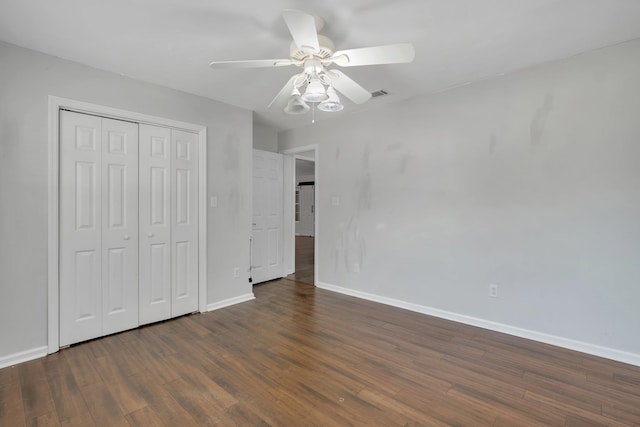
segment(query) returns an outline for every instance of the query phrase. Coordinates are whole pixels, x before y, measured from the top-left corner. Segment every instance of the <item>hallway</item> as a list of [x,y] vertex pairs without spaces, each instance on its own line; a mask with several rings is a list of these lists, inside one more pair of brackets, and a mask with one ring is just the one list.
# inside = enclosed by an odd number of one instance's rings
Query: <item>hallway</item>
[[314,285],[314,237],[304,236],[296,236],[295,261],[295,272],[285,277],[288,279],[312,285]]

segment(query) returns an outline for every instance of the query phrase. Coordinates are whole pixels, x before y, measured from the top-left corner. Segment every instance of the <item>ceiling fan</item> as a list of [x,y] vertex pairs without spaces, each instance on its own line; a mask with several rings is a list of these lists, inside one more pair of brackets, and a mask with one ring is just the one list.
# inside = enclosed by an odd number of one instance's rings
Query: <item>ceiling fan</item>
[[301,73],[292,76],[269,105],[269,109],[273,107],[283,108],[286,114],[301,114],[310,110],[308,103],[317,104],[320,110],[330,112],[341,111],[343,107],[336,92],[336,90],[357,104],[362,104],[371,98],[371,93],[339,70],[326,68],[333,64],[343,67],[413,62],[415,54],[413,45],[408,43],[335,51],[333,42],[327,37],[317,33],[322,29],[324,22],[319,18],[297,10],[284,10],[283,16],[293,40],[290,49],[290,59],[274,59],[227,61],[214,61],[209,64],[212,69],[220,69],[275,67],[295,65],[303,69]]

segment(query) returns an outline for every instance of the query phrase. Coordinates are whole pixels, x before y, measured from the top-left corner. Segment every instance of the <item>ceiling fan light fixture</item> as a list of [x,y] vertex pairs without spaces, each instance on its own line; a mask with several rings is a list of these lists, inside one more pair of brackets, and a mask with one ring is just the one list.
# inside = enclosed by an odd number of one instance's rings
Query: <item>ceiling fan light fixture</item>
[[330,112],[336,112],[341,111],[344,107],[339,98],[335,90],[332,86],[329,86],[326,92],[328,96],[326,100],[321,102],[318,107],[321,111]]
[[284,109],[284,112],[288,114],[303,114],[309,111],[310,107],[306,104],[302,98],[298,89],[294,87],[292,94],[288,101],[287,105]]
[[324,101],[328,99],[328,96],[325,90],[324,86],[318,77],[312,77],[303,95],[302,94],[302,99],[307,102],[311,102],[315,103]]
[[299,66],[303,71],[291,77],[267,108],[282,108],[286,114],[302,114],[317,106],[322,111],[335,112],[345,108],[332,87],[355,104],[362,104],[378,94],[371,93],[339,70],[326,68],[333,64],[342,67],[351,67],[372,65],[410,63],[415,59],[415,47],[410,43],[401,43],[342,50],[336,50],[333,42],[328,37],[317,33],[322,29],[324,21],[313,15],[297,10],[289,9],[283,11],[283,17],[292,39],[289,51],[289,58],[281,59],[273,59],[218,61],[211,62],[210,66],[215,69],[258,68],[288,66]]

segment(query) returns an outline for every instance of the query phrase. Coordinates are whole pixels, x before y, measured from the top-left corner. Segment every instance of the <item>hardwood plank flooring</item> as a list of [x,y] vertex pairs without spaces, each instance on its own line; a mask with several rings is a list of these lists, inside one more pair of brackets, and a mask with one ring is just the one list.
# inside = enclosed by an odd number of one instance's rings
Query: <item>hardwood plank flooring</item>
[[395,426],[640,426],[640,368],[560,348],[398,309],[318,289],[303,283],[285,279],[254,286],[255,300],[205,314],[196,314],[79,344],[47,357],[0,370],[0,426],[44,425],[107,426],[271,425],[276,426],[334,425]]
[[287,277],[289,279],[308,284],[314,285],[314,237],[304,236],[295,236],[295,272]]

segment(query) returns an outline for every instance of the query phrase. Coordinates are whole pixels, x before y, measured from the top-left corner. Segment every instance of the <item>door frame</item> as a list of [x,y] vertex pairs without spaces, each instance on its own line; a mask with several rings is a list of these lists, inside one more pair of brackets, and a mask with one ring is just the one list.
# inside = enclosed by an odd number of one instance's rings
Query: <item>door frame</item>
[[48,314],[47,329],[47,354],[56,353],[59,349],[59,186],[59,166],[60,154],[59,131],[60,110],[62,109],[109,118],[184,130],[198,135],[199,156],[198,161],[198,230],[199,237],[198,248],[199,252],[198,261],[198,308],[201,313],[207,311],[207,256],[206,247],[207,225],[206,221],[207,169],[206,152],[207,130],[205,126],[179,121],[71,99],[49,95],[48,100],[48,160],[49,164],[48,183],[48,224],[47,283]]
[[284,155],[284,195],[283,199],[284,207],[284,213],[283,217],[284,259],[285,274],[292,274],[295,270],[295,194],[296,182],[295,159],[298,158],[311,160],[299,155],[299,153],[314,151],[314,183],[315,187],[314,196],[315,215],[314,220],[314,287],[318,282],[319,271],[318,267],[319,261],[318,253],[319,241],[321,237],[318,232],[319,228],[321,209],[318,202],[320,192],[319,155],[319,148],[318,144],[310,145],[292,148],[279,152]]

